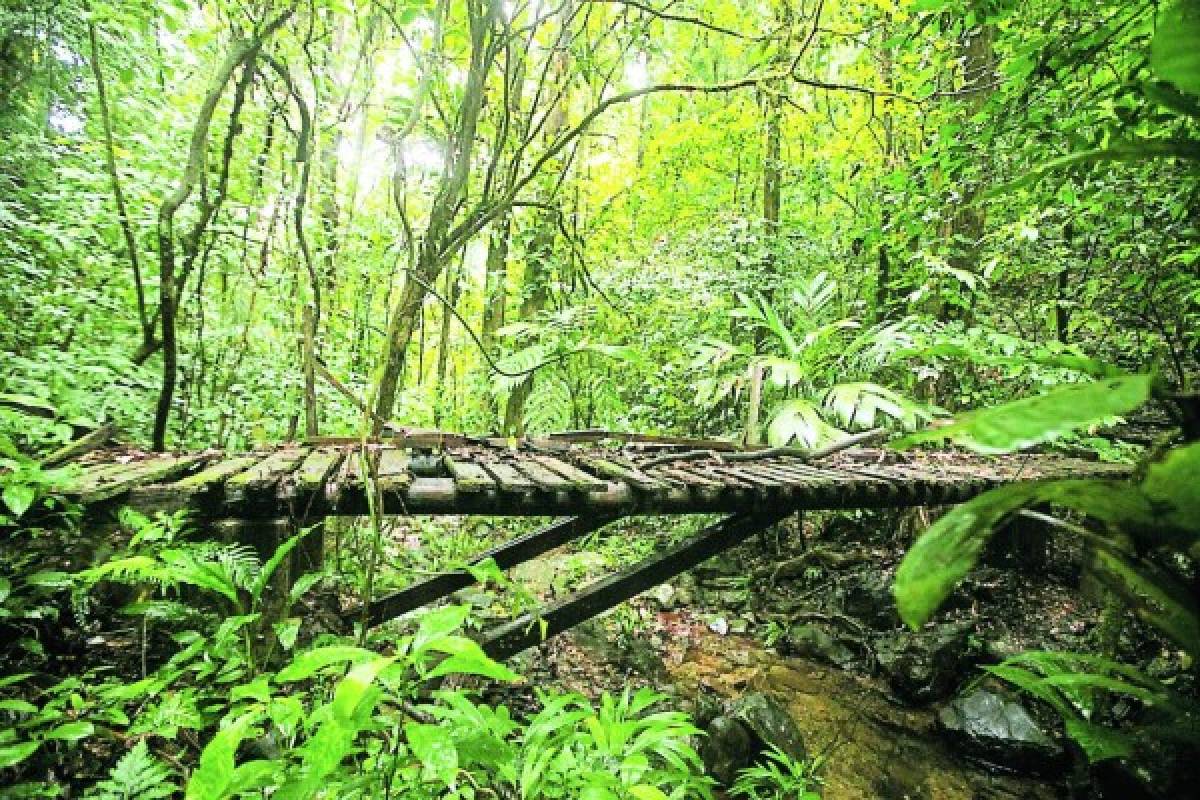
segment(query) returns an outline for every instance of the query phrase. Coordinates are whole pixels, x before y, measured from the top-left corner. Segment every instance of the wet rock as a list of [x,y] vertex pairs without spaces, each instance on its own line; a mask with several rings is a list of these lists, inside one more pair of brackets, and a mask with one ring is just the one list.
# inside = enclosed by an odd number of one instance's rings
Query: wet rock
[[677,607],[677,590],[670,583],[665,583],[657,586],[647,592],[646,596],[654,606],[661,610],[668,611]]
[[738,720],[722,715],[713,719],[706,729],[706,736],[700,750],[700,755],[707,771],[711,776],[724,785],[731,785],[736,778],[738,772],[749,765],[755,754],[753,739],[748,729]]
[[783,654],[808,658],[829,663],[844,669],[848,668],[858,661],[858,654],[841,640],[832,636],[824,627],[814,624],[793,625],[780,643],[780,650]]
[[965,690],[939,711],[938,719],[945,736],[966,754],[992,764],[1025,773],[1051,774],[1062,766],[1064,750],[1013,695],[1005,690],[985,685],[980,685]]
[[897,697],[903,701],[920,704],[945,699],[953,693],[970,661],[970,626],[942,626],[933,630],[920,632],[904,631],[880,643],[876,653],[877,662]]
[[687,704],[687,709],[695,725],[699,728],[704,729],[708,727],[712,721],[724,713],[724,703],[708,686],[700,685],[696,694]]
[[773,747],[799,761],[806,760],[806,750],[803,736],[786,707],[771,696],[758,692],[752,692],[741,697],[731,709],[731,714],[752,733],[759,750],[764,750]]
[[640,637],[618,636],[609,632],[600,620],[591,620],[575,628],[570,635],[576,644],[590,653],[598,660],[626,671],[630,671],[655,680],[667,680],[667,669],[658,648],[648,641]]
[[900,622],[889,580],[879,578],[850,586],[842,592],[841,605],[845,614],[861,621],[870,627],[879,630],[888,630],[896,627]]
[[1098,796],[1104,800],[1172,800],[1195,793],[1195,788],[1200,781],[1200,719],[1191,714],[1182,718],[1169,713],[1159,713],[1151,707],[1140,723],[1149,727],[1160,725],[1162,730],[1173,729],[1183,735],[1173,740],[1151,735],[1137,735],[1137,728],[1127,730],[1133,737],[1134,754],[1132,758],[1103,761],[1093,765],[1092,778]]

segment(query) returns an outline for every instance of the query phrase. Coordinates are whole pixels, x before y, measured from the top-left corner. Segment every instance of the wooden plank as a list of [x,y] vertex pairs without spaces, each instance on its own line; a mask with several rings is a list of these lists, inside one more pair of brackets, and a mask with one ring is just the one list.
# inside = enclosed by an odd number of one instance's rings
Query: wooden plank
[[413,480],[413,476],[409,469],[410,460],[408,454],[402,450],[393,448],[383,449],[380,455],[377,470],[377,477],[378,487],[381,492],[400,492],[407,488]]
[[292,496],[312,496],[322,492],[328,479],[340,465],[344,454],[341,450],[322,448],[313,450],[289,477],[287,483],[287,493]]
[[511,465],[496,461],[481,461],[480,463],[496,481],[502,491],[510,493],[526,494],[533,491],[536,487],[534,483]]
[[139,486],[166,481],[182,475],[211,457],[207,453],[176,456],[162,456],[112,468],[87,473],[63,491],[85,505],[104,501],[125,493]]
[[522,457],[514,461],[515,466],[530,479],[541,489],[549,491],[570,491],[573,487],[570,482],[530,458]]
[[730,465],[711,468],[714,473],[746,483],[758,491],[773,492],[783,488],[778,480],[756,474],[742,465],[735,466]]
[[584,491],[603,491],[607,489],[607,483],[562,460],[548,456],[533,456],[534,460],[554,472],[560,475],[572,483],[577,490]]
[[466,493],[476,493],[496,488],[496,482],[484,468],[463,456],[452,457],[446,454],[444,461],[446,467],[452,476],[459,491]]
[[239,456],[220,460],[192,475],[172,483],[160,483],[136,487],[131,492],[130,503],[137,509],[147,511],[172,511],[184,508],[196,508],[204,511],[206,504],[217,496],[228,479],[255,464],[260,459],[255,456]]
[[[595,531],[614,520],[615,516],[597,514],[586,518],[574,517],[557,520],[550,525],[479,554],[469,562],[474,566],[491,557],[500,569],[508,569]],[[474,584],[475,580],[468,570],[457,570],[437,575],[370,603],[367,610],[368,626],[375,626]],[[361,607],[345,613],[346,620],[353,623],[362,613]]]
[[287,476],[304,461],[308,454],[307,448],[285,448],[272,453],[251,468],[231,478],[225,485],[225,499],[228,504],[236,504],[274,492],[283,478]]
[[637,490],[645,492],[663,492],[667,490],[667,485],[642,471],[634,467],[623,465],[613,459],[599,458],[591,456],[581,456],[578,460],[599,475],[608,479],[625,482]]
[[678,465],[667,465],[653,468],[651,474],[660,479],[677,483],[689,487],[700,487],[722,489],[728,486],[725,480],[702,471],[693,469],[685,469],[683,464]]
[[665,550],[629,568],[588,586],[558,602],[528,614],[486,633],[482,641],[483,648],[492,658],[503,659],[516,654],[599,614],[651,588],[740,543],[756,533],[778,522],[792,512],[786,510],[755,514],[744,514],[727,517],[680,544]]

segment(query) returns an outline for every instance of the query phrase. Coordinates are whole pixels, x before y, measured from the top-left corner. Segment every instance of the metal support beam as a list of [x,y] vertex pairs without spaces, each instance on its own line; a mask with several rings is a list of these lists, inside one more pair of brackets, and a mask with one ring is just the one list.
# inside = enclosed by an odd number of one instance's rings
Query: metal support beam
[[[546,527],[482,553],[472,560],[472,566],[491,557],[500,569],[508,569],[597,530],[615,520],[617,516],[597,514],[587,518],[573,517],[558,520]],[[465,569],[440,574],[409,586],[397,592],[369,603],[367,617],[369,626],[374,626],[432,602],[475,583],[474,577]],[[352,622],[362,613],[361,607],[347,612],[346,618]]]
[[782,510],[730,516],[707,528],[696,536],[609,577],[595,583],[536,613],[530,613],[485,634],[481,645],[492,658],[503,659],[542,642],[625,601],[650,588],[672,578],[710,558],[731,548],[785,518],[792,510]]

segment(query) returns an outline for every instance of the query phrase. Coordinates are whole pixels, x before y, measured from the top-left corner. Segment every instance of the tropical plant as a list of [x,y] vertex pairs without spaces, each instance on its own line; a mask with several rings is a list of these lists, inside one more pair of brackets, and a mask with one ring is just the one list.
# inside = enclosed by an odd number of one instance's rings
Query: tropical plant
[[[837,285],[824,271],[794,290],[794,327],[788,325],[766,296],[738,293],[740,305],[729,314],[733,320],[748,319],[754,330],[754,342],[739,344],[708,337],[698,342],[690,367],[694,370],[719,370],[719,375],[699,379],[697,403],[707,406],[750,394],[752,384],[764,380],[782,395],[771,409],[766,438],[774,445],[793,443],[812,449],[840,438],[849,430],[865,430],[889,422],[907,431],[932,418],[934,411],[872,381],[843,381],[848,374],[863,374],[884,367],[892,355],[913,344],[902,322],[883,322],[861,331],[861,323],[849,318],[833,318]],[[846,331],[859,331],[848,337]]]
[[771,748],[764,754],[761,762],[741,770],[731,788],[731,795],[749,800],[820,800],[819,788],[822,782],[819,776],[823,759],[797,760],[776,748]]

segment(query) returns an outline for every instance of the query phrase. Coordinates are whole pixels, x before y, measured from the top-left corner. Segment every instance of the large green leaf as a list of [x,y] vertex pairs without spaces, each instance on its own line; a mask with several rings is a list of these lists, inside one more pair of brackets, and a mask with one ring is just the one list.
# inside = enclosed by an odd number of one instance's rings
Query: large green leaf
[[1164,522],[1181,531],[1190,532],[1193,537],[1200,537],[1200,442],[1171,450],[1161,461],[1149,466],[1141,488],[1150,503],[1158,510]]
[[232,795],[231,786],[235,777],[235,755],[240,744],[249,734],[256,717],[252,712],[239,717],[217,732],[201,752],[198,766],[188,782],[185,794],[186,800],[220,800]]
[[39,747],[41,743],[37,741],[28,741],[14,744],[0,745],[0,769],[8,768],[16,765],[29,758]]
[[769,443],[774,446],[782,446],[794,443],[807,449],[814,449],[844,437],[845,433],[825,422],[819,410],[810,401],[798,397],[781,405],[770,422],[767,433]]
[[907,436],[893,446],[900,448],[928,442],[951,441],[979,453],[992,454],[1008,453],[1052,440],[1061,435],[1136,409],[1149,399],[1154,379],[1152,375],[1131,375],[1056,389],[1044,394],[973,412],[963,415],[953,424]]
[[377,654],[370,650],[348,645],[331,645],[310,650],[297,654],[289,665],[278,672],[275,677],[276,682],[287,682],[305,680],[324,668],[331,665],[349,662],[358,663],[376,658]]
[[57,726],[45,734],[45,739],[73,742],[86,738],[94,734],[95,730],[93,723],[86,721],[74,721]]
[[410,723],[405,726],[405,733],[410,748],[429,775],[435,776],[446,784],[452,783],[458,768],[458,753],[449,728],[437,725],[414,723]]
[[988,492],[954,509],[934,523],[910,548],[897,571],[893,589],[901,618],[914,629],[927,621],[973,566],[998,523],[1011,512],[1028,502],[1035,492],[1032,485],[1012,485]]
[[1150,65],[1153,72],[1157,77],[1172,84],[1182,91],[1200,96],[1200,4],[1200,0],[1177,0],[1161,13],[1151,45]]

